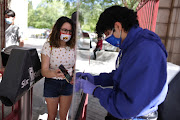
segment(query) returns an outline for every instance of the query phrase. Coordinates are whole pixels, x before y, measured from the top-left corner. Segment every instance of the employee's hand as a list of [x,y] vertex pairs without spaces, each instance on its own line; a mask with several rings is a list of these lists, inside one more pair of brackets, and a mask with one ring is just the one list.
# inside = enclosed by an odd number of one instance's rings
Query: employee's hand
[[95,85],[84,79],[79,79],[81,78],[77,79],[76,78],[77,86],[78,87],[83,90],[84,93],[91,94],[92,96],[94,89],[97,87]]
[[88,81],[94,84],[94,77],[89,73],[85,73],[79,72],[77,73],[76,74],[76,79],[78,79],[80,77],[84,79],[86,79],[86,77]]
[[77,79],[83,75],[83,72],[77,72],[76,75],[76,79]]
[[77,80],[76,78],[75,83],[75,92],[79,92],[79,91],[81,88],[81,84],[78,78]]

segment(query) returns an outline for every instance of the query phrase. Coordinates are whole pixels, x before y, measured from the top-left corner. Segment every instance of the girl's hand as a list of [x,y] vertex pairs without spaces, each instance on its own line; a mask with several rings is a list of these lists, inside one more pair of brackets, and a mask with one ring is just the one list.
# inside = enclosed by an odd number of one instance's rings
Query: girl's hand
[[54,71],[55,73],[55,77],[58,77],[65,78],[64,74],[62,73],[60,69],[58,69]]
[[71,82],[69,83],[73,85],[74,83],[74,76],[73,75]]

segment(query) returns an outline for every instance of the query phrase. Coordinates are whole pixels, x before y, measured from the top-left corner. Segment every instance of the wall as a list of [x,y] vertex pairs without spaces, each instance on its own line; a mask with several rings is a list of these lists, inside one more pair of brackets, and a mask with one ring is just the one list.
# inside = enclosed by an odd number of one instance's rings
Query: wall
[[156,25],[156,30],[155,32],[161,37],[162,41],[164,44],[168,53],[168,61],[178,65],[180,65],[180,0],[160,0],[158,13]]
[[27,31],[28,23],[28,0],[11,0],[9,3],[8,7],[13,10],[16,14],[15,20],[15,24],[16,24],[22,29],[25,36],[26,36],[27,32],[25,31]]
[[[24,33],[25,38],[26,36],[28,15],[28,0],[0,0],[0,50],[4,47],[5,41],[5,35],[3,34],[5,34],[4,30],[5,32],[4,14],[4,10],[8,8],[13,10],[14,12],[15,10],[16,15],[15,24],[19,25],[23,31]],[[1,65],[1,55],[0,57],[0,67]]]

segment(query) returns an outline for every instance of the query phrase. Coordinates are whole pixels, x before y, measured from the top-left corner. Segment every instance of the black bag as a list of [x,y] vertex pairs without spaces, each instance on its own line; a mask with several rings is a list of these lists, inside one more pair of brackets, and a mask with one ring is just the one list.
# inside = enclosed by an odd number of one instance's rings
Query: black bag
[[28,48],[23,48],[18,48],[12,49],[11,53],[8,60],[7,65],[6,65],[2,80],[0,84],[0,99],[5,106],[11,106],[17,102],[24,94],[27,91],[32,87],[34,83],[35,83],[42,78],[41,71],[41,65],[40,60],[37,53],[36,49]]
[[12,50],[13,49],[18,48],[20,47],[16,45],[12,45],[8,47],[7,47],[3,49],[2,49],[1,53],[2,61],[2,65],[5,67],[7,63],[9,57]]

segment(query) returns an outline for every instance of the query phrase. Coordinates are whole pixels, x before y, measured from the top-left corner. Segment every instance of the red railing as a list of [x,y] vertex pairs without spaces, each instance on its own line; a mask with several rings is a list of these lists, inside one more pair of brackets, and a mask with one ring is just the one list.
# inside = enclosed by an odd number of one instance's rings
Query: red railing
[[[28,93],[23,96],[22,97],[22,98],[15,103],[16,104],[11,107],[11,110],[6,110],[7,111],[9,112],[8,116],[6,112],[5,114],[5,109],[7,107],[2,104],[1,116],[0,120],[32,120],[32,94],[33,88],[32,88],[27,92],[30,92],[30,97]],[[30,99],[26,101],[27,100],[24,98]]]
[[20,120],[20,107],[21,101],[20,100],[13,106],[12,107],[12,111],[8,116],[4,116],[4,106],[2,103],[2,120]]
[[156,24],[157,17],[159,4],[159,0],[141,0],[141,1],[138,6],[136,10],[137,10],[137,13],[140,27],[145,28],[143,29],[148,29],[154,32],[155,32]]
[[1,25],[0,29],[1,27],[0,32],[1,45],[1,49],[4,48],[5,42],[5,33],[4,35],[5,31],[5,27],[4,23],[5,25],[4,15],[5,14],[3,14],[5,9],[7,9],[7,0],[0,0],[0,12],[1,10],[0,14],[1,12],[0,17],[1,15],[0,19],[1,17],[0,23],[0,27]]

